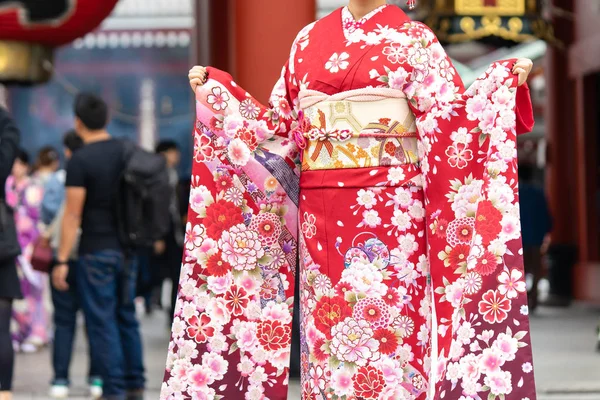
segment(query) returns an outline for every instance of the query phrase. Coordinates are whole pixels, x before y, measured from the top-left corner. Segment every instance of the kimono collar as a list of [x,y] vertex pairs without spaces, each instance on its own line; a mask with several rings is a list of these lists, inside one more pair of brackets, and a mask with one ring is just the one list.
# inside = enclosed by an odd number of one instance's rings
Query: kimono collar
[[362,27],[365,23],[375,15],[380,12],[384,9],[390,5],[384,4],[375,9],[357,21],[349,10],[347,6],[343,7],[342,12],[342,23],[344,34],[347,37],[358,29]]

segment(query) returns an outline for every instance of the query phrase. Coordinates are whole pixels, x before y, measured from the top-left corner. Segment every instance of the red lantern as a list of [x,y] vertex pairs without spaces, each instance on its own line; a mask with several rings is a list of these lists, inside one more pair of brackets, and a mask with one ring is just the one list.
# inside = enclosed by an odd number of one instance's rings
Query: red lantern
[[5,81],[36,82],[47,80],[52,72],[48,68],[48,63],[52,58],[52,48],[67,44],[93,30],[110,14],[118,0],[0,0],[0,82]]

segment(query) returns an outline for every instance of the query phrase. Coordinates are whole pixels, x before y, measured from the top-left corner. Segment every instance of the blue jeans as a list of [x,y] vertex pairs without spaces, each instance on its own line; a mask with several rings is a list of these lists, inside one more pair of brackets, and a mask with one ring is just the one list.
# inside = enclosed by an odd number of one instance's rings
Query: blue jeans
[[[53,384],[69,385],[69,368],[72,357],[72,353],[76,332],[77,313],[80,308],[76,279],[75,280],[77,264],[71,261],[68,275],[69,290],[65,292],[59,291],[51,285],[51,291],[54,310],[54,320],[55,330],[53,346],[53,359],[54,377]],[[90,356],[90,362],[89,377],[90,379],[100,376],[98,369],[98,363],[95,357],[95,352],[93,347],[89,346]]]
[[125,399],[127,391],[143,389],[145,383],[141,340],[139,330],[139,324],[136,318],[134,300],[136,284],[136,262],[126,263],[122,253],[114,250],[106,250],[81,256],[78,262],[77,281],[82,306],[86,319],[90,344],[96,350],[98,361],[98,368],[103,381],[103,389],[104,397],[117,400]]

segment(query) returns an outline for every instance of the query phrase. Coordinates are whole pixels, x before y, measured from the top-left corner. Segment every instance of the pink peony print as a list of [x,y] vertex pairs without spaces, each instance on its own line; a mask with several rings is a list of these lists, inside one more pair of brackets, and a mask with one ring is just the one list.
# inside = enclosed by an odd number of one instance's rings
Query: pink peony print
[[371,361],[376,361],[379,357],[378,348],[379,344],[377,340],[373,338],[373,331],[367,321],[363,320],[356,320],[352,318],[347,318],[332,328],[332,334],[333,338],[330,345],[332,354],[336,356],[339,360],[354,363],[360,366],[364,366]]
[[258,259],[264,256],[264,250],[261,243],[258,232],[249,229],[243,224],[234,225],[229,231],[224,231],[219,242],[223,259],[231,265],[237,270],[253,270],[257,265]]

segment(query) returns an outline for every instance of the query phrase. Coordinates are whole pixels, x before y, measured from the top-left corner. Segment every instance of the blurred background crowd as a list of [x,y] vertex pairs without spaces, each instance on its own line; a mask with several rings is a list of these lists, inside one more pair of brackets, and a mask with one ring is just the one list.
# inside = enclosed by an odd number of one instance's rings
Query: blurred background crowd
[[[68,367],[72,353],[56,352],[59,329],[67,329],[65,349],[74,346],[75,375],[87,378],[87,389],[71,392],[70,396],[102,396],[102,381],[93,370],[79,371],[87,354],[84,334],[74,340],[74,331],[84,329],[76,317],[77,306],[52,288],[49,275],[32,266],[32,256],[41,236],[52,242],[53,223],[64,199],[65,170],[69,157],[82,146],[74,129],[74,103],[81,92],[97,96],[111,118],[105,130],[114,138],[126,138],[165,157],[173,187],[174,208],[165,209],[176,222],[168,236],[137,252],[136,308],[142,319],[142,331],[149,390],[156,398],[166,353],[166,344],[182,249],[193,146],[191,132],[195,113],[186,75],[191,64],[211,65],[228,71],[259,100],[265,102],[287,56],[292,39],[303,26],[345,4],[344,0],[96,0],[58,1],[0,0],[0,107],[7,110],[21,133],[19,149],[15,149],[16,160],[7,170],[4,201],[14,210],[21,255],[16,263],[22,300],[15,289],[0,282],[0,299],[11,299],[11,311],[0,302],[0,331],[2,327],[2,313],[10,312],[10,344],[17,353],[14,396],[63,398],[69,396]],[[493,60],[524,57],[534,60],[534,69],[529,79],[536,120],[535,131],[521,137],[518,143],[524,253],[532,315],[534,348],[537,359],[541,392],[553,398],[600,399],[600,356],[593,353],[600,336],[595,330],[598,319],[596,305],[600,303],[600,113],[598,103],[600,95],[600,0],[419,0],[417,8],[408,15],[429,24],[444,44],[467,87]],[[0,375],[8,376],[6,356],[0,349]],[[569,373],[564,366],[572,361],[575,365]],[[403,0],[393,2],[405,8]],[[292,365],[298,364],[292,352]]]

